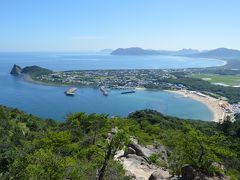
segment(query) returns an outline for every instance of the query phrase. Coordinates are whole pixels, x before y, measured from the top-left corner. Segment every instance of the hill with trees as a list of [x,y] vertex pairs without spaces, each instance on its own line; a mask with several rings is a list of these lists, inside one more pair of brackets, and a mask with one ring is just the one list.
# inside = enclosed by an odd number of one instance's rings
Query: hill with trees
[[159,55],[159,52],[158,52],[154,50],[147,50],[140,48],[136,47],[132,47],[130,48],[119,48],[113,51],[112,51],[111,55],[133,55],[137,56],[142,55]]
[[195,57],[208,58],[212,58],[229,59],[240,59],[240,52],[239,50],[223,48],[219,48],[217,49],[211,50],[198,53],[191,55],[191,56]]
[[[168,151],[163,163],[162,151],[157,152],[149,157],[142,155],[141,159],[160,168],[164,168],[176,179],[183,177],[185,178],[190,176],[194,179],[198,176],[221,178],[223,179],[227,175],[238,180],[240,176],[240,116],[236,114],[236,120],[234,123],[227,120],[222,124],[211,122],[184,120],[173,117],[165,116],[155,111],[149,110],[138,111],[130,114],[128,118],[109,118],[107,115],[76,113],[67,116],[65,122],[59,122],[49,119],[42,119],[26,113],[19,110],[0,106],[0,179],[112,179],[132,179],[125,174],[125,170],[120,161],[116,160],[115,155],[121,150],[127,151],[131,150],[131,139],[134,138],[139,141],[137,146],[145,147],[157,147],[161,145]],[[135,153],[139,155],[138,149],[135,145]],[[193,173],[191,175],[189,167]]]
[[15,75],[23,75],[21,74],[30,75],[32,77],[40,76],[41,75],[45,75],[53,73],[53,71],[48,69],[37,66],[36,65],[32,66],[27,66],[23,68],[22,68],[19,66],[15,64],[12,69],[10,73],[10,74]]
[[176,51],[160,50],[143,49],[138,47],[132,47],[130,48],[119,48],[113,51],[112,51],[111,55],[131,55],[135,56],[148,55],[146,56],[153,55],[166,55],[181,56],[195,54],[200,52],[198,50],[190,49],[184,49]]

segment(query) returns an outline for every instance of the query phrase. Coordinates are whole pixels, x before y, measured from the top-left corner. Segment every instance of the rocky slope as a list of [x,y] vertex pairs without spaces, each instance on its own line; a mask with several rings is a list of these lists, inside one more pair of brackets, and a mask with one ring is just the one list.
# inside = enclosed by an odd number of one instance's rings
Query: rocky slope
[[120,162],[125,170],[126,171],[126,175],[135,180],[229,180],[231,179],[223,174],[217,174],[210,177],[203,173],[198,171],[191,166],[186,164],[186,165],[182,167],[182,172],[183,176],[179,177],[171,175],[167,168],[163,167],[157,166],[150,162],[150,157],[155,154],[161,155],[160,156],[161,161],[168,165],[168,156],[170,155],[170,151],[163,145],[159,145],[155,147],[151,145],[145,147],[139,144],[136,139],[132,138],[131,143],[127,146],[125,150],[118,151],[114,158],[116,160]]
[[149,161],[149,157],[154,154],[160,153],[162,154],[162,158],[165,162],[167,159],[167,151],[165,147],[160,145],[159,146],[155,148],[152,146],[148,146],[146,147],[139,145],[136,139],[132,139],[132,141],[128,146],[125,151],[120,151],[116,154],[115,159],[121,162],[126,172],[126,175],[130,176],[132,179],[143,180],[170,179],[170,174],[165,168],[161,168],[156,166]]

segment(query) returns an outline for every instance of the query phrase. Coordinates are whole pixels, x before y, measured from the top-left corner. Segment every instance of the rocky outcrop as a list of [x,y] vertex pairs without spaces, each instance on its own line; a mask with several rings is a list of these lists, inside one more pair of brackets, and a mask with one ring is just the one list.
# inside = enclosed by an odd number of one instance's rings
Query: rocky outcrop
[[133,148],[129,147],[128,147],[126,151],[124,151],[124,156],[126,156],[130,154],[136,154],[136,152]]
[[[211,176],[202,172],[190,165],[184,165],[181,170],[182,174],[182,177],[175,176],[171,176],[167,169],[164,167],[160,167],[153,164],[149,162],[149,157],[154,154],[158,154],[161,161],[165,163],[166,166],[168,166],[168,158],[171,152],[166,147],[160,144],[156,146],[151,145],[145,146],[140,145],[136,139],[132,138],[131,141],[125,149],[117,152],[116,156],[114,158],[122,164],[127,176],[128,176],[132,179],[139,180],[230,180],[227,176],[221,173],[215,173]],[[224,168],[219,164],[213,163],[213,166],[220,168],[224,171]]]
[[165,178],[163,175],[161,171],[154,171],[151,175],[148,180],[161,180]]
[[22,68],[19,66],[15,64],[14,65],[10,73],[10,74],[15,75],[21,75],[22,71]]
[[132,139],[128,146],[127,146],[125,151],[119,151],[115,157],[115,159],[119,161],[123,166],[126,172],[126,175],[131,177],[132,179],[141,180],[148,180],[151,176],[151,179],[155,178],[156,180],[161,179],[169,179],[170,175],[168,171],[163,168],[158,167],[153,164],[150,163],[148,159],[152,154],[158,153],[162,153],[163,149],[159,149],[152,146],[146,146],[146,147],[139,145],[136,139]]
[[131,149],[129,150],[134,150],[136,155],[139,156],[141,156],[146,157],[146,153],[145,155],[144,152],[142,150],[141,146],[138,144],[133,142],[128,145],[128,150]]

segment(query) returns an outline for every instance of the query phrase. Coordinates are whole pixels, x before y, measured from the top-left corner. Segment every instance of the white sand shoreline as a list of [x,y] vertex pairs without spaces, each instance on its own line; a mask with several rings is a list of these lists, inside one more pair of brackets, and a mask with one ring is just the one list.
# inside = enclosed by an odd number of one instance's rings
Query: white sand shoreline
[[223,64],[219,66],[224,66],[228,64],[229,63],[225,60],[221,59],[219,60],[223,61]]
[[225,116],[225,111],[218,105],[221,103],[227,103],[227,101],[219,100],[212,97],[205,95],[207,96],[201,96],[197,94],[190,91],[184,90],[169,90],[169,92],[171,92],[176,93],[185,97],[188,97],[200,102],[206,105],[213,113],[213,117],[212,121],[217,122],[222,122]]

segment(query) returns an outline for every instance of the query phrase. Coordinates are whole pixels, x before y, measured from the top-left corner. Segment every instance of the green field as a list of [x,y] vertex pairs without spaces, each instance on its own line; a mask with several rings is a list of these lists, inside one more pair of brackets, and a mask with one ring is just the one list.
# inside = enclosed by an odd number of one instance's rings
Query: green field
[[191,76],[189,77],[202,79],[208,81],[212,83],[219,83],[231,86],[239,86],[240,84],[240,75],[227,75],[211,74],[191,74],[193,75],[189,75]]

